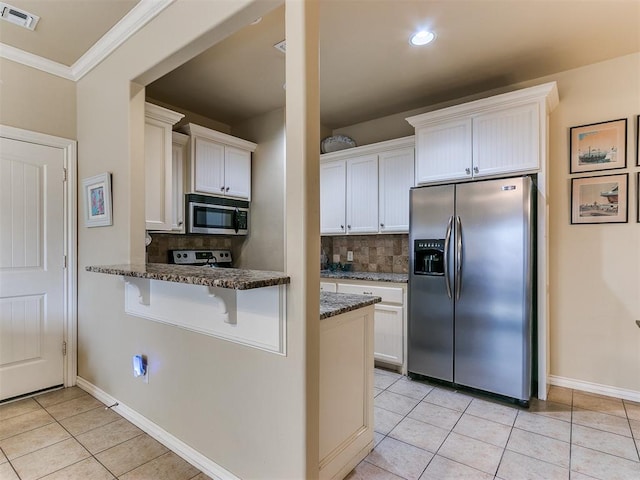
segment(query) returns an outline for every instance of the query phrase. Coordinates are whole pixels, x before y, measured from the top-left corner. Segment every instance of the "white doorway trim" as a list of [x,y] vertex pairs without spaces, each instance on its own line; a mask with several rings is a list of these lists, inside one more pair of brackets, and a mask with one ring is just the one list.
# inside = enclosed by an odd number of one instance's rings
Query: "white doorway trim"
[[0,137],[61,149],[64,155],[64,166],[66,174],[66,182],[64,182],[64,253],[66,257],[66,264],[64,292],[64,340],[66,344],[66,354],[64,358],[63,372],[64,386],[68,387],[76,385],[77,369],[77,142],[74,140],[21,129],[0,124]]

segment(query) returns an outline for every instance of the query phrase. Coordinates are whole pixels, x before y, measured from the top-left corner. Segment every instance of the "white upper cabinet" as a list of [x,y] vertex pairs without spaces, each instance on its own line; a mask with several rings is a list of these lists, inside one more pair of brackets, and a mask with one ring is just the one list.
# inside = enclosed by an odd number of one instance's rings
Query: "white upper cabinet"
[[396,149],[380,153],[378,157],[379,177],[379,231],[385,233],[406,233],[409,229],[409,189],[414,186],[414,149],[413,145],[409,147]]
[[347,182],[346,189],[346,212],[347,234],[378,233],[378,160],[377,155],[368,155],[349,159],[346,166],[346,178]]
[[189,151],[189,192],[226,196],[250,200],[251,194],[251,154],[256,148],[256,144],[242,139],[193,124],[188,124],[179,129],[190,136]]
[[414,184],[414,137],[411,136],[322,155],[320,169],[320,202],[321,234],[408,233],[409,209],[409,190]]
[[321,233],[326,234],[342,234],[346,233],[346,160],[338,160],[320,164],[320,225]]
[[416,128],[416,184],[424,184],[482,177],[492,177],[515,173],[535,173],[540,169],[541,161],[546,152],[547,115],[559,103],[556,82],[546,84],[467,103],[407,118],[408,122]]
[[174,185],[173,176],[172,127],[185,115],[145,102],[145,145],[144,149],[145,167],[145,226],[146,230],[171,231],[175,223],[174,216],[173,193]]
[[172,226],[171,230],[180,233],[185,233],[184,218],[184,205],[185,161],[187,154],[186,145],[187,147],[189,136],[176,132],[172,132],[172,181],[173,185],[172,190]]

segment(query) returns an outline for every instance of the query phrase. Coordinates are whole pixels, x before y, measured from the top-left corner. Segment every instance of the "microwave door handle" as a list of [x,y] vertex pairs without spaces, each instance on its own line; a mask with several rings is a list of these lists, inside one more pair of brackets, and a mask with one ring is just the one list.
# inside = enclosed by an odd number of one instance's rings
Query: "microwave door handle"
[[236,233],[237,234],[239,230],[239,211],[237,207],[236,207],[233,214],[233,227]]

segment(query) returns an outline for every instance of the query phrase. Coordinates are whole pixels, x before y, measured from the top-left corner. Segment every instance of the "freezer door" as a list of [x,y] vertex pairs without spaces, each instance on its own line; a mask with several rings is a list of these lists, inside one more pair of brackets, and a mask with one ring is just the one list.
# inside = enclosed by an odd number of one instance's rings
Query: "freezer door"
[[531,178],[524,177],[459,184],[456,191],[456,213],[459,223],[456,233],[461,236],[462,249],[459,253],[462,262],[455,268],[459,272],[454,289],[456,298],[455,355],[454,379],[456,383],[522,400],[529,401],[531,378],[531,290],[532,286],[531,267]]
[[447,228],[454,215],[454,188],[451,184],[443,186],[425,187],[412,189],[410,195],[410,242],[408,334],[408,368],[409,372],[453,382],[453,298],[450,294],[453,283],[452,275],[453,267],[451,249],[454,243],[452,236],[449,242],[447,272],[448,276],[430,276],[415,274],[415,241],[423,239],[445,239],[447,235]]

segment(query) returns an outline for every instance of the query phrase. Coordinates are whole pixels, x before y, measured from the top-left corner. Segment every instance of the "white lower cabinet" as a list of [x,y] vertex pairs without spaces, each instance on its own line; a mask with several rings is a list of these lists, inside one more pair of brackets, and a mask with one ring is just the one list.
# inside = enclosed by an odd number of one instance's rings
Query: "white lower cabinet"
[[[406,325],[407,285],[403,284],[384,282],[356,281],[349,281],[349,283],[337,282],[336,291],[340,293],[380,296],[383,302],[375,304],[374,327],[374,356],[375,360],[384,364],[397,367],[404,375],[406,371]],[[324,291],[330,291],[327,285],[333,282],[328,282],[323,279]]]

